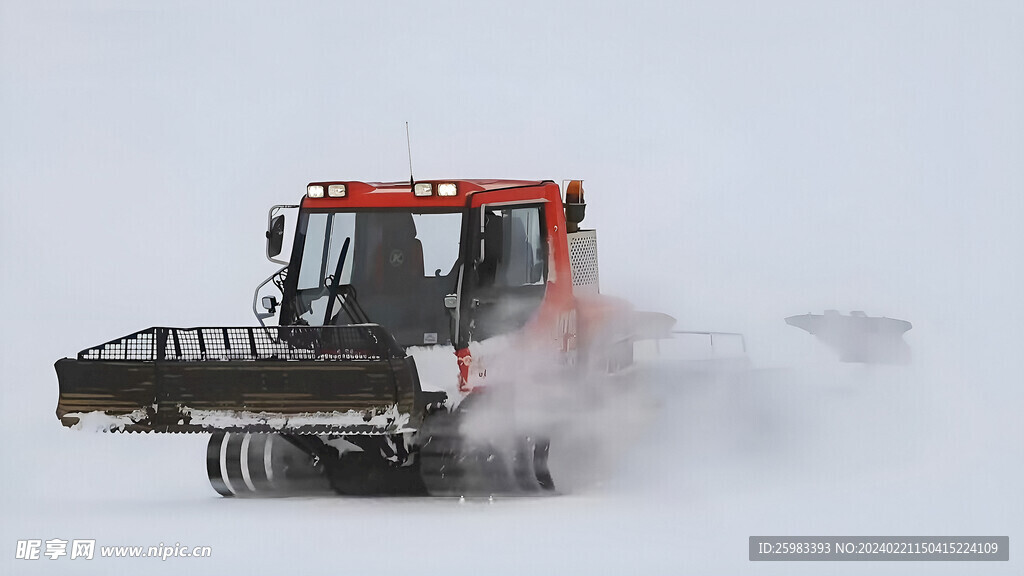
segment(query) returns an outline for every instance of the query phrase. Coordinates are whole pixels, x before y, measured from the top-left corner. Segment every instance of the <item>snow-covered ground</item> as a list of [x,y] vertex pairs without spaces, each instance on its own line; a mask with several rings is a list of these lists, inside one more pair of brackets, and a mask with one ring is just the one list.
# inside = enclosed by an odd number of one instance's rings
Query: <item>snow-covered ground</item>
[[[441,574],[1020,574],[1024,525],[1024,365],[1024,235],[1024,10],[1019,2],[770,2],[580,3],[351,2],[141,3],[124,0],[5,0],[0,3],[0,297],[5,321],[0,337],[0,574],[224,573]],[[326,179],[399,180],[408,176],[404,121],[410,121],[414,167],[418,178],[586,178],[588,204],[586,226],[598,228],[602,291],[678,318],[681,329],[743,332],[753,369],[703,375],[665,357],[617,378],[615,401],[576,415],[552,457],[564,496],[494,500],[335,498],[232,500],[217,497],[205,479],[205,436],[98,434],[62,429],[56,419],[56,359],[148,326],[252,325],[251,289],[275,269],[262,255],[267,207],[298,200],[307,182]],[[996,563],[751,563],[746,559],[749,535],[1009,535],[1011,561]],[[783,317],[831,308],[907,319],[913,362],[905,367],[846,366]],[[212,558],[15,560],[18,539],[95,539],[98,546],[212,546]]]
[[[615,382],[630,389],[618,399],[622,408],[644,416],[645,428],[612,434],[605,422],[574,422],[580,431],[605,444],[590,448],[599,464],[567,494],[552,497],[481,499],[349,498],[221,499],[204,479],[205,435],[172,436],[86,433],[63,430],[49,421],[7,446],[2,539],[10,545],[6,573],[109,573],[144,570],[154,573],[294,573],[395,574],[410,570],[425,574],[534,573],[598,574],[653,573],[861,574],[866,567],[856,564],[751,564],[745,555],[749,535],[1008,535],[1019,537],[1024,499],[1014,479],[1019,478],[1021,426],[1012,414],[1020,405],[1020,393],[1000,398],[999,383],[963,380],[963,375],[921,366],[880,368],[822,362],[797,368],[692,374],[677,362],[663,361],[638,366]],[[213,548],[212,558],[55,560],[13,561],[14,542],[25,538],[95,539],[98,545],[205,545]],[[871,565],[871,573],[962,574],[963,566],[952,562]],[[556,445],[552,454],[554,474],[573,477]],[[45,394],[35,394],[26,406],[41,414],[51,409]],[[984,565],[985,574],[1016,574],[1016,563]],[[609,441],[624,436],[636,439],[629,447]]]

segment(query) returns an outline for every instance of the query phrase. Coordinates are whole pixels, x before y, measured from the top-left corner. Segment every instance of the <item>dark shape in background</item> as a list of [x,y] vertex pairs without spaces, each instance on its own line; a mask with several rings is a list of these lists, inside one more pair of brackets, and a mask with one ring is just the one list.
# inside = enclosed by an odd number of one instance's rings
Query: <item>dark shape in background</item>
[[840,314],[837,310],[826,310],[823,315],[810,314],[790,316],[785,319],[786,323],[809,332],[838,353],[840,361],[870,364],[906,364],[910,362],[911,354],[909,346],[903,339],[903,334],[912,328],[912,324],[908,321],[884,317],[869,317],[862,311],[851,311],[848,316]]

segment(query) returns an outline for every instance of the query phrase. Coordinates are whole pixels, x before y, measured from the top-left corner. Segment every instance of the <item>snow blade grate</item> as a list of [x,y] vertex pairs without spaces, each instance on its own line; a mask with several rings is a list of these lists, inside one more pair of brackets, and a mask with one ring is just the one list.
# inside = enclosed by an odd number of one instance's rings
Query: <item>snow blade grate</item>
[[152,327],[82,351],[78,355],[78,360],[90,361],[198,361],[259,360],[385,361],[406,356],[405,352],[383,328],[375,324],[319,327],[299,326],[170,328],[166,327]]

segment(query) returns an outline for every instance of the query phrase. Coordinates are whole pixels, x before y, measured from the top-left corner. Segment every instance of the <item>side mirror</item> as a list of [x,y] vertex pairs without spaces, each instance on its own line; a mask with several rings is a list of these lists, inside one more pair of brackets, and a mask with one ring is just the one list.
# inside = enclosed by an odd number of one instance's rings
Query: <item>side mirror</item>
[[272,218],[266,235],[267,239],[267,258],[272,259],[281,253],[284,238],[285,224],[285,216],[281,214]]
[[267,310],[270,315],[275,314],[278,303],[276,297],[272,296],[264,296],[261,301],[263,308]]

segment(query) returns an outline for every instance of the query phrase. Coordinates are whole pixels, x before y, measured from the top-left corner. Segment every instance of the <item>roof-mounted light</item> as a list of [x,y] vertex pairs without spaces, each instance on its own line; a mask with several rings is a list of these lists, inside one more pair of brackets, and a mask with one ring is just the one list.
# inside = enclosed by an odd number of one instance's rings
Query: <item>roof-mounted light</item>
[[433,192],[431,183],[416,183],[414,186],[414,195],[419,197],[431,196]]
[[446,196],[448,197],[457,195],[457,187],[455,183],[440,183],[437,187],[437,192],[439,196]]
[[345,197],[347,192],[346,184],[330,184],[327,191],[329,197],[339,198],[341,197]]
[[307,185],[307,196],[311,198],[323,198],[324,194],[324,187],[321,185]]

